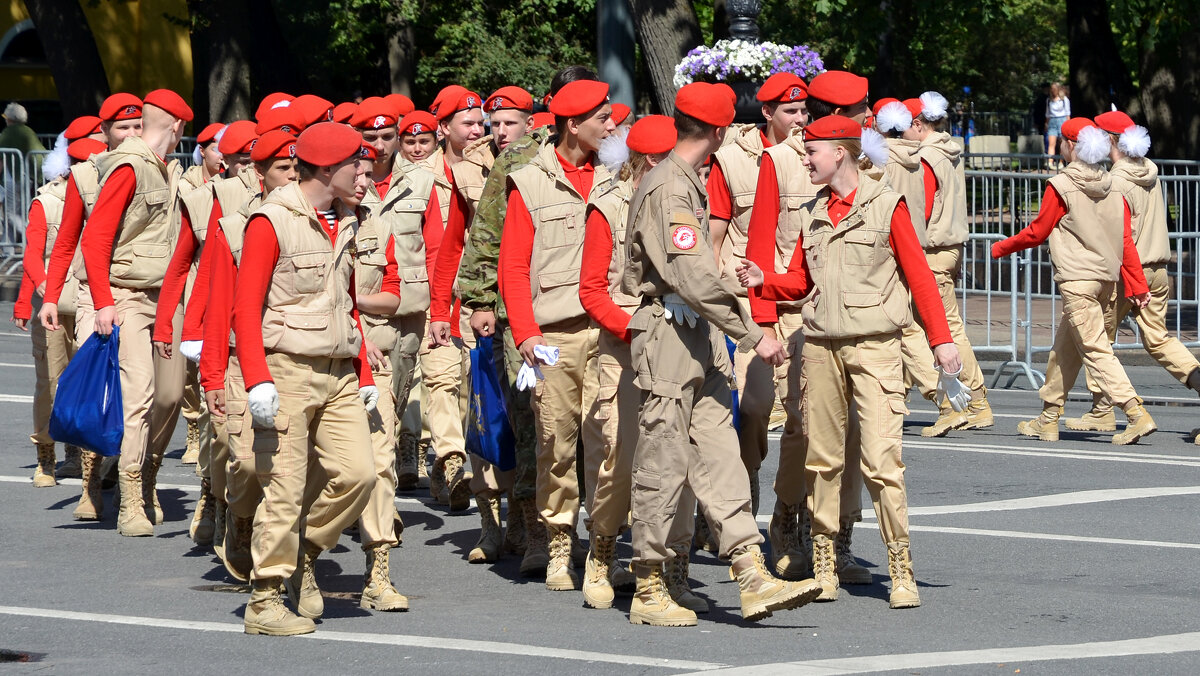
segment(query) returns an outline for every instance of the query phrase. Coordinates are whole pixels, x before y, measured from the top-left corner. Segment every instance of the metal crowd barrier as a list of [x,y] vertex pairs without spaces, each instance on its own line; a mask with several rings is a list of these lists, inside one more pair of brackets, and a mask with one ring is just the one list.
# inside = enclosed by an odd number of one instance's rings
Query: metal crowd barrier
[[[1004,378],[1008,388],[1023,376],[1034,387],[1044,382],[1044,374],[1034,366],[1034,356],[1049,351],[1058,326],[1060,307],[1048,247],[1044,245],[997,260],[990,259],[991,244],[1027,226],[1037,215],[1050,173],[1027,171],[966,171],[970,239],[965,248],[959,293],[963,320],[972,329],[973,345],[978,351],[1000,353],[1003,360],[988,385],[996,388]],[[1168,161],[1159,163],[1173,257],[1168,266],[1173,282],[1167,317],[1168,329],[1188,347],[1200,347],[1200,338],[1196,335],[1200,301],[1200,162]],[[1119,329],[1117,348],[1141,348],[1141,334],[1135,322],[1128,317]],[[975,344],[979,324],[986,327],[985,341]],[[1039,344],[1047,328],[1050,339],[1049,344]],[[1019,163],[1024,158],[1016,157],[1009,161]],[[1132,331],[1132,342],[1125,338]]]

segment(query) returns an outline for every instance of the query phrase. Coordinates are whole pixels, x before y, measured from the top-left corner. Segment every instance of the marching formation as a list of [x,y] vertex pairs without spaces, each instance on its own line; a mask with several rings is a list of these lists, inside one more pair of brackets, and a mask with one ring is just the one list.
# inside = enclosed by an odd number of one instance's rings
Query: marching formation
[[[611,608],[616,594],[632,594],[631,623],[693,627],[710,603],[689,588],[689,560],[696,548],[728,561],[745,620],[838,598],[840,585],[873,582],[850,548],[865,485],[887,553],[891,608],[921,605],[913,570],[901,438],[911,386],[941,411],[925,437],[994,425],[983,378],[959,314],[954,290],[969,229],[962,150],[947,132],[947,101],[936,92],[869,105],[866,79],[847,72],[771,76],[758,91],[763,124],[734,125],[736,96],[725,84],[691,83],[676,92],[674,116],[632,116],[589,69],[573,65],[556,74],[537,113],[532,93],[510,85],[484,97],[460,85],[447,86],[424,111],[398,94],[336,105],[315,95],[270,94],[250,119],[198,129],[194,167],[170,159],[194,113],[174,91],[112,95],[94,116],[75,119],[64,132],[30,212],[22,291],[12,320],[32,332],[37,378],[34,407],[35,487],[55,486],[56,475],[83,479],[75,520],[105,520],[105,483],[115,484],[115,528],[122,536],[152,536],[163,519],[155,481],[181,411],[188,427],[185,464],[195,463],[201,489],[190,531],[195,544],[212,547],[231,577],[252,586],[243,624],[249,634],[290,635],[312,632],[324,606],[315,561],[354,528],[366,559],[361,607],[384,612],[410,608],[391,576],[404,525],[394,499],[427,479],[431,497],[452,512],[477,507],[481,530],[468,562],[486,564],[510,553],[551,591],[580,591],[588,608]],[[992,249],[997,258],[1048,241],[1064,308],[1037,417],[1018,426],[1019,433],[1056,441],[1066,396],[1083,366],[1095,405],[1068,428],[1116,432],[1115,405],[1129,418],[1113,443],[1132,444],[1156,429],[1110,347],[1118,321],[1133,312],[1151,354],[1185,385],[1200,392],[1200,363],[1165,331],[1167,224],[1146,131],[1121,112],[1063,124],[1064,170],[1049,181],[1036,220]],[[69,446],[59,468],[49,422],[59,376],[83,342],[118,328],[123,431],[118,457]],[[471,439],[472,352],[496,369],[508,424],[504,462],[477,454]],[[771,418],[784,418],[766,555],[756,519]],[[633,560],[618,561],[616,542],[630,531]]]

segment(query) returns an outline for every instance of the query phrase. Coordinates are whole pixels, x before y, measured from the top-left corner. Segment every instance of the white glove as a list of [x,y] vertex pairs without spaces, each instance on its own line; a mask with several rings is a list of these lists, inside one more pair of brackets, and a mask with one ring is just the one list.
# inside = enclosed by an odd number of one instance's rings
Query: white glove
[[968,404],[971,400],[971,394],[958,379],[961,372],[949,373],[944,372],[940,366],[936,366],[939,376],[937,389],[938,401],[944,395],[954,410],[960,412],[966,409]]
[[198,363],[200,359],[202,349],[203,341],[181,341],[179,351],[185,358],[194,363]]
[[[519,392],[535,388],[537,380],[545,378],[539,367],[523,364],[516,378],[516,386]],[[549,366],[555,366],[560,356],[560,348],[542,345],[536,345],[534,349],[535,359]]]
[[279,409],[279,401],[277,389],[272,382],[265,382],[254,386],[248,392],[247,404],[252,416],[254,426],[261,428],[272,428],[274,424],[274,418]]
[[666,295],[662,298],[665,311],[664,316],[669,320],[673,320],[681,326],[685,325],[694,328],[700,318],[697,312],[687,305],[682,298],[678,294],[672,293]]
[[359,396],[363,401],[368,412],[375,410],[379,396],[377,387],[373,385],[359,386]]

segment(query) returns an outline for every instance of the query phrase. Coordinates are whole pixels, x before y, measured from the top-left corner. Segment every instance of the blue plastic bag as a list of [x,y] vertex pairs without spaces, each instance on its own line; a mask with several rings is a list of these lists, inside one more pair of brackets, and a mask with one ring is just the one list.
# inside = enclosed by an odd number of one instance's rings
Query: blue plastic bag
[[483,458],[503,472],[515,468],[515,436],[507,415],[505,401],[493,360],[492,336],[477,337],[477,346],[470,351],[470,377],[471,385],[469,414],[467,419],[466,450]]
[[76,445],[104,456],[119,456],[124,432],[123,405],[118,357],[119,327],[114,325],[111,337],[93,333],[80,348],[60,375],[49,424],[50,435],[57,442]]
[[[740,433],[740,412],[739,393],[737,387],[731,388],[732,400],[732,424],[735,430]],[[732,366],[737,348],[736,344],[726,335],[726,345],[729,355],[731,366]]]

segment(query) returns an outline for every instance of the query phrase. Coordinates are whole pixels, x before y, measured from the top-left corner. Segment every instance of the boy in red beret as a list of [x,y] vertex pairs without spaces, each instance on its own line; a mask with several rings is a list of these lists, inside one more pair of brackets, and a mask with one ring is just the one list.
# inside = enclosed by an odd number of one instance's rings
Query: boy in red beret
[[1023,230],[992,246],[992,257],[996,259],[1049,241],[1057,286],[1063,297],[1062,316],[1046,368],[1046,381],[1039,391],[1044,407],[1038,418],[1018,423],[1019,433],[1046,441],[1059,440],[1059,424],[1066,398],[1082,367],[1086,369],[1110,401],[1122,407],[1129,421],[1124,431],[1111,437],[1114,444],[1132,444],[1158,429],[1112,349],[1104,323],[1116,296],[1118,282],[1131,303],[1139,308],[1148,306],[1151,296],[1132,235],[1130,207],[1119,191],[1112,190],[1112,180],[1101,164],[1110,154],[1110,137],[1086,118],[1071,118],[1061,126],[1062,153],[1069,166],[1048,182],[1037,217]]
[[[366,169],[358,162],[362,136],[349,126],[325,121],[308,127],[297,142],[299,182],[276,188],[248,218],[234,295],[232,326],[254,431],[255,468],[264,496],[255,514],[252,543],[252,593],[245,611],[245,633],[275,635],[311,633],[324,605],[315,576],[315,560],[321,552],[336,545],[342,530],[361,516],[375,482],[374,462],[364,450],[372,447],[367,416],[378,400],[355,304],[353,254],[357,220],[344,201],[356,199],[356,182]],[[298,617],[283,602],[278,591],[284,579],[291,579]],[[306,520],[302,539],[300,520]]]
[[631,362],[642,397],[640,429],[632,465],[633,568],[638,583],[630,615],[631,623],[661,626],[696,626],[696,613],[673,599],[663,578],[663,566],[676,557],[672,535],[675,519],[691,519],[693,514],[679,511],[679,501],[690,488],[717,536],[720,556],[732,560],[731,577],[739,583],[743,619],[754,621],[810,602],[821,590],[813,580],[799,583],[776,580],[766,569],[759,545],[762,541],[752,510],[748,476],[733,450],[738,442],[732,424],[731,366],[722,333],[773,366],[782,362],[784,346],[762,332],[722,278],[708,237],[706,192],[696,172],[719,147],[734,116],[734,105],[725,93],[710,83],[692,83],[680,89],[675,99],[678,140],[671,154],[643,178],[629,206],[630,222],[624,249],[627,260],[620,291],[641,300],[628,325],[632,340]]
[[412,111],[404,116],[399,123],[400,143],[400,153],[409,161],[415,163],[421,163],[434,153],[438,144],[437,129],[438,125],[436,119],[426,111]]
[[218,148],[220,137],[227,125],[220,123],[213,123],[208,125],[197,134],[195,148],[193,152],[193,164],[184,173],[181,178],[182,183],[181,194],[185,194],[203,185],[221,174],[224,168],[221,154]]
[[143,136],[127,138],[116,150],[102,156],[97,163],[102,178],[100,192],[80,244],[88,276],[89,302],[80,297],[77,330],[109,335],[117,323],[122,327],[119,353],[125,430],[119,460],[121,500],[117,523],[118,533],[128,536],[150,536],[162,516],[155,489],[157,472],[175,426],[183,390],[185,369],[182,360],[163,360],[152,345],[156,309],[175,234],[180,226],[178,207],[180,167],[176,161],[169,164],[163,159],[178,145],[186,123],[192,119],[192,110],[177,93],[160,89],[148,93],[143,106]]
[[527,368],[541,374],[533,395],[533,409],[542,445],[537,450],[536,503],[549,540],[549,561],[546,566],[546,587],[551,590],[573,590],[579,583],[570,557],[576,538],[580,490],[575,471],[577,442],[582,438],[586,495],[593,497],[597,469],[603,457],[602,425],[593,412],[597,393],[595,377],[599,330],[593,327],[579,300],[579,281],[586,209],[591,200],[608,189],[614,178],[605,166],[593,164],[602,140],[614,131],[607,83],[579,79],[562,86],[549,105],[556,117],[557,143],[544,142],[532,162],[508,175],[509,191],[499,256],[499,287],[512,329],[514,342]]

